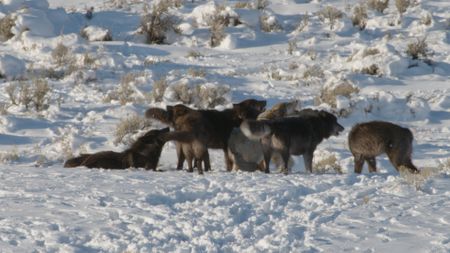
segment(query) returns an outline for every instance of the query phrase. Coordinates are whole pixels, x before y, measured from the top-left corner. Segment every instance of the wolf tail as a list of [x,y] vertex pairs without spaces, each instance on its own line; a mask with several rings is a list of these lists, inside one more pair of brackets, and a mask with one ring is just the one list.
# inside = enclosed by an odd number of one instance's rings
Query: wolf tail
[[155,119],[167,125],[172,125],[172,123],[168,112],[164,109],[154,107],[146,110],[145,115],[146,119],[147,118]]
[[69,159],[64,163],[64,167],[67,168],[69,168],[81,166],[82,163],[88,158],[89,158],[90,154],[81,154],[80,156]]
[[244,135],[248,138],[253,140],[257,140],[262,138],[270,134],[271,134],[272,131],[270,126],[269,121],[263,120],[258,120],[260,121],[254,120],[244,120],[240,126],[240,128]]
[[186,131],[170,131],[172,132],[168,132],[163,135],[163,139],[166,141],[170,141],[172,140],[185,143],[186,142],[191,142],[195,139],[195,135],[193,133]]

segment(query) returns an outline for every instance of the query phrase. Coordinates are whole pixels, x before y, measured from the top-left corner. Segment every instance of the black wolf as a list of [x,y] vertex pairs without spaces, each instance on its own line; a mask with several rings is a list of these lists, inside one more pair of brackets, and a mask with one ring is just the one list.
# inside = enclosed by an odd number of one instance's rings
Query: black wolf
[[81,154],[80,156],[70,159],[65,162],[64,167],[70,167],[85,166],[89,168],[120,169],[124,169],[132,167],[137,168],[144,168],[148,170],[156,170],[163,146],[167,140],[171,139],[169,128],[164,128],[157,130],[151,130],[136,140],[131,146],[131,147],[122,152],[104,151],[91,154]]
[[298,112],[298,116],[271,120],[264,120],[258,121],[252,120],[244,121],[240,127],[242,131],[248,138],[261,140],[264,158],[265,168],[266,173],[270,173],[269,166],[271,157],[273,152],[276,151],[280,153],[284,164],[284,171],[288,173],[288,165],[289,155],[303,155],[306,170],[312,173],[312,165],[313,153],[318,145],[322,140],[332,136],[336,136],[345,129],[337,122],[337,118],[332,114],[322,110],[321,111],[309,109],[305,109]]
[[372,121],[363,123],[357,124],[352,128],[348,136],[349,148],[354,157],[355,164],[354,169],[355,173],[361,173],[363,168],[364,162],[367,162],[369,167],[369,172],[377,172],[375,157],[383,153],[386,153],[390,161],[397,171],[403,166],[407,168],[414,173],[419,172],[413,164],[411,160],[413,136],[412,132],[408,129],[389,122],[379,121]]

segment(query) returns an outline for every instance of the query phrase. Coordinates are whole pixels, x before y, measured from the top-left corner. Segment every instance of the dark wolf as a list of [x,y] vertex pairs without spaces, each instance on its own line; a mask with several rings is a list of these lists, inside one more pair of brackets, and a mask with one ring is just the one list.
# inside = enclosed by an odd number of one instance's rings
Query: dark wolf
[[375,157],[383,153],[386,153],[390,161],[398,172],[402,166],[407,168],[411,172],[418,173],[418,169],[413,164],[411,160],[413,136],[412,132],[408,129],[389,122],[379,121],[372,121],[363,123],[357,124],[352,128],[348,136],[348,141],[350,150],[354,157],[354,169],[355,173],[361,173],[363,168],[364,162],[367,162],[369,168],[369,172],[377,172]]
[[[227,152],[228,148],[228,143],[229,137],[234,127],[239,127],[243,119],[255,119],[259,114],[265,110],[266,101],[262,100],[248,99],[236,104],[231,108],[220,111],[216,110],[196,110],[181,104],[173,106],[167,106],[166,110],[155,108],[151,108],[146,111],[146,117],[156,119],[173,127],[177,131],[185,131],[183,132],[193,131],[197,143],[205,144],[207,148],[220,149],[224,151],[226,167],[229,172],[232,169],[231,162]],[[178,160],[177,169],[181,169],[185,159],[185,155],[182,151],[181,145],[177,144]],[[206,159],[205,161],[205,170],[210,170],[209,155],[202,156]],[[195,120],[186,120],[190,118],[195,118]]]
[[312,166],[313,154],[317,146],[324,139],[337,135],[345,129],[339,124],[336,117],[332,114],[322,110],[305,109],[298,112],[298,116],[271,120],[260,120],[262,121],[248,120],[243,122],[240,127],[242,131],[248,138],[261,140],[264,158],[265,173],[270,173],[269,167],[271,156],[274,151],[278,152],[281,156],[283,161],[285,174],[288,172],[288,161],[290,155],[303,155],[304,162],[306,170],[312,173]]
[[168,128],[164,128],[157,130],[151,130],[136,140],[131,146],[131,147],[122,152],[104,151],[91,154],[81,154],[80,156],[70,159],[65,162],[64,167],[71,167],[84,166],[90,168],[119,169],[124,169],[133,167],[136,168],[144,168],[148,170],[156,170],[162,149],[166,141],[172,139]]

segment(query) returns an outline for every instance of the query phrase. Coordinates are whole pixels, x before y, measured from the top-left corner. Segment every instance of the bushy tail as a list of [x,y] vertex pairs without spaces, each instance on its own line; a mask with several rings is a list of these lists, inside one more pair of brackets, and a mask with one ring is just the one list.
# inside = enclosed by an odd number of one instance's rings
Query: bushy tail
[[64,167],[67,168],[69,168],[81,166],[81,164],[91,155],[89,154],[81,154],[80,156],[69,159],[64,163]]
[[163,136],[163,139],[166,141],[170,141],[172,140],[182,142],[191,142],[195,139],[195,135],[193,133],[185,131],[172,131],[167,133],[166,132]]
[[271,134],[271,129],[269,124],[268,121],[262,120],[258,121],[254,120],[244,120],[240,126],[240,128],[244,135],[248,138],[253,140],[257,140],[262,138],[270,134]]
[[149,108],[145,113],[145,117],[148,118],[155,119],[167,125],[172,126],[172,122],[170,118],[169,114],[165,109],[157,108]]

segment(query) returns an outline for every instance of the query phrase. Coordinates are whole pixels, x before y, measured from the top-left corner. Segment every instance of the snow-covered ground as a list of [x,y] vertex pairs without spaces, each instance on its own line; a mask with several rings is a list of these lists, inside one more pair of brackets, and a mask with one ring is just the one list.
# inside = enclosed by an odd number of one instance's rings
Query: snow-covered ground
[[[2,0],[0,6],[0,37],[7,35],[0,47],[0,252],[318,252],[450,252],[450,184],[450,2],[443,0],[417,0],[400,16],[393,0],[383,13],[368,8],[367,26],[361,31],[353,26],[350,18],[358,1],[323,0],[319,1],[269,0],[265,10],[257,10],[246,1],[171,1],[175,7],[169,8],[168,15],[175,18],[179,33],[168,32],[165,45],[147,45],[145,35],[138,33],[142,14],[158,1],[122,0]],[[316,151],[314,161],[318,164],[332,157],[342,174],[326,167],[312,174],[304,172],[302,157],[294,157],[293,174],[225,172],[222,151],[210,150],[213,172],[201,176],[175,170],[176,160],[174,145],[168,142],[163,150],[159,168],[166,172],[152,172],[136,169],[117,171],[62,168],[64,160],[79,153],[106,150],[120,151],[149,127],[160,127],[160,123],[143,121],[142,116],[148,107],[179,103],[183,99],[193,106],[222,109],[245,98],[267,99],[269,107],[277,102],[298,99],[303,107],[323,108],[340,115],[338,120],[346,129],[342,135],[322,142]],[[413,161],[424,172],[416,178],[398,174],[384,155],[377,158],[379,174],[353,174],[353,159],[347,147],[347,133],[355,123],[374,119],[390,121],[411,129],[415,136]],[[217,47],[210,47],[210,24],[215,15],[240,20],[240,24],[224,28],[225,37]],[[331,30],[327,19],[321,22],[318,13],[330,4],[344,13]],[[422,39],[427,43],[426,59],[413,60],[406,52],[408,45]],[[125,119],[139,121],[134,131],[119,131]],[[269,33],[260,30],[260,16],[273,28]],[[162,82],[167,88],[161,94],[155,92]],[[92,7],[93,15],[89,19],[85,13]],[[100,41],[107,33],[112,41]]]

